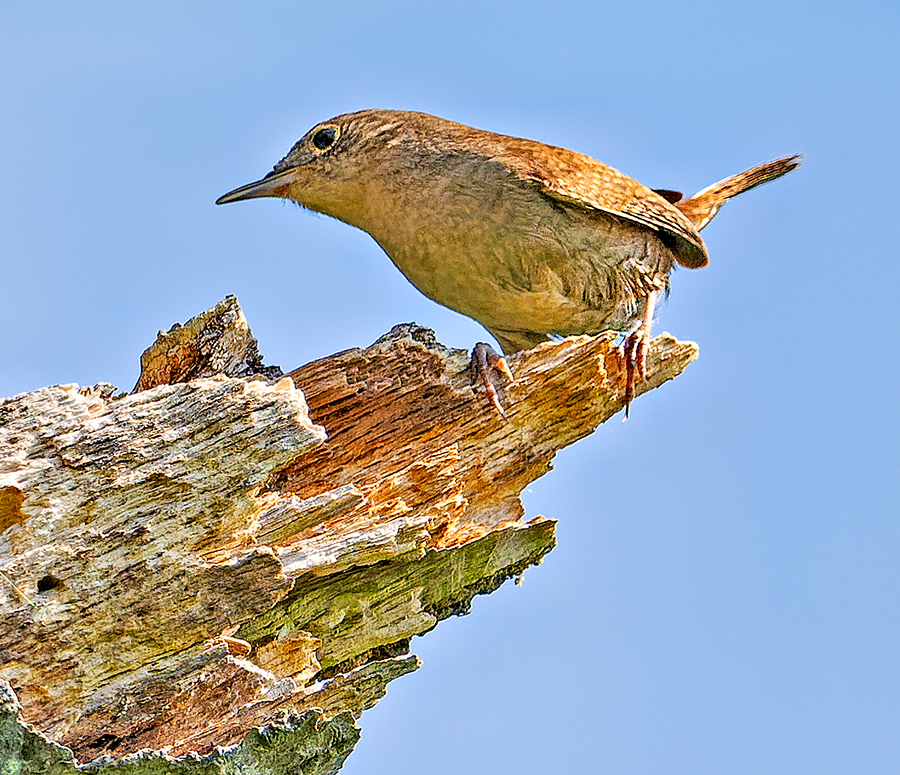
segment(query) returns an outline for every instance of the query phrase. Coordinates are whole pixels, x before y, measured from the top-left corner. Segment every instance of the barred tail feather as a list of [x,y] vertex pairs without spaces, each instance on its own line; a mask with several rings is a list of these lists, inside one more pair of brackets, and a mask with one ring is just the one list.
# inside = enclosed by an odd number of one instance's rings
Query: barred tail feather
[[691,222],[698,231],[708,224],[725,201],[752,188],[783,176],[800,165],[800,154],[768,162],[714,184],[686,199],[674,204]]

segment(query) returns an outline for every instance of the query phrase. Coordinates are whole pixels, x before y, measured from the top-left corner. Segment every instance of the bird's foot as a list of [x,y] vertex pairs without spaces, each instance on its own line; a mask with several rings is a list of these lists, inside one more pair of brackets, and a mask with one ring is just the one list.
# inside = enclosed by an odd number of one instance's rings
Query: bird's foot
[[506,382],[511,384],[515,381],[507,363],[503,357],[497,354],[495,350],[488,344],[480,342],[475,345],[472,354],[470,368],[470,372],[473,384],[480,384],[484,389],[494,408],[502,417],[506,418],[506,413],[500,401],[498,393],[492,379],[492,372],[498,372],[505,378]]
[[625,419],[629,417],[630,404],[634,397],[636,377],[642,381],[646,380],[646,357],[651,335],[651,328],[654,310],[660,291],[652,291],[646,297],[641,324],[625,338],[623,345],[624,356],[626,368],[625,403]]
[[642,326],[625,338],[623,347],[626,370],[626,379],[624,400],[625,404],[625,419],[629,417],[630,404],[634,397],[636,379],[646,380],[646,355],[650,337],[649,328]]

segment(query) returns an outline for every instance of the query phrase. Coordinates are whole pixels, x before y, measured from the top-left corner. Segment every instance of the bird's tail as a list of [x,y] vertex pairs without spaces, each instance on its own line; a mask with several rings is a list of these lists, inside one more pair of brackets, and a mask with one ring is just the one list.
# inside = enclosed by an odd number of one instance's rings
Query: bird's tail
[[698,231],[709,223],[723,203],[732,197],[757,186],[783,176],[800,165],[799,154],[762,164],[749,170],[733,176],[712,185],[684,200],[676,202],[675,206],[684,213]]

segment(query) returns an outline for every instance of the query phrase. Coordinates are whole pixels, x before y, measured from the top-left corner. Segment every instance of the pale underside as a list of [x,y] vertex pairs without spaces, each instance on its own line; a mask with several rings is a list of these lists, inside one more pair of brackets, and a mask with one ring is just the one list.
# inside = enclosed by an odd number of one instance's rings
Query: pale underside
[[[365,199],[365,213],[358,224],[375,238],[396,265],[419,290],[433,300],[480,322],[495,336],[506,353],[535,346],[550,335],[595,334],[605,330],[629,330],[639,322],[648,293],[664,288],[675,257],[656,232],[633,222],[598,211],[590,211],[542,194],[534,182],[515,177],[505,166],[470,154],[457,154],[451,166],[444,158],[440,175],[421,175],[429,160],[421,158],[414,181],[397,175],[370,177]],[[422,200],[434,206],[420,207]]]

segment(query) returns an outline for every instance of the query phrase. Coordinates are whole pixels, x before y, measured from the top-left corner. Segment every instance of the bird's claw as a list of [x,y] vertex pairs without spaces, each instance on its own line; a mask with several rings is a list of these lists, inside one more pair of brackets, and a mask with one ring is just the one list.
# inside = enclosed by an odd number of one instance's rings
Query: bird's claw
[[649,332],[642,326],[627,336],[624,342],[623,347],[626,371],[626,379],[624,400],[625,404],[625,419],[629,417],[630,404],[635,394],[636,379],[646,381],[646,356],[649,339]]
[[479,384],[483,387],[493,407],[504,418],[508,417],[500,401],[499,396],[491,378],[492,370],[500,373],[509,384],[516,382],[505,359],[496,353],[492,347],[485,343],[480,342],[475,345],[472,354],[470,368],[472,382]]
[[626,369],[626,380],[624,401],[625,405],[625,420],[629,417],[630,404],[634,397],[636,376],[642,381],[646,381],[646,358],[654,310],[659,294],[659,290],[654,290],[647,295],[644,305],[642,320],[638,328],[626,337],[623,344],[623,352]]

